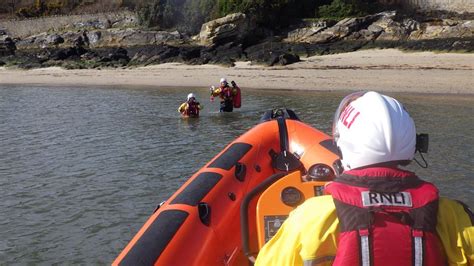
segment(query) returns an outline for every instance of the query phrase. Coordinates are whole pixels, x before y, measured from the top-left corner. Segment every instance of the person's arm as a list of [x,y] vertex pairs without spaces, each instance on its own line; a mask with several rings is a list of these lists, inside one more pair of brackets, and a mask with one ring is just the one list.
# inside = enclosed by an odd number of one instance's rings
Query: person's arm
[[446,253],[449,265],[474,265],[474,229],[473,222],[474,217],[470,216],[468,208],[456,201],[441,197],[439,201],[438,222],[436,230],[440,238]]
[[185,102],[186,103],[182,103],[178,109],[178,112],[183,113],[187,108],[187,103]]
[[322,196],[309,199],[293,211],[278,231],[276,235],[268,242],[264,246],[259,253],[255,265],[258,266],[270,265],[275,266],[282,265],[331,265],[334,259],[336,252],[338,230],[338,222],[332,197],[330,196]]
[[221,91],[222,91],[220,87],[216,88],[211,90],[211,96],[216,97],[220,95]]
[[278,231],[269,242],[267,242],[259,252],[254,266],[279,265],[302,265],[303,262],[299,254],[301,247],[300,240],[301,234],[294,225],[294,219],[291,215],[283,224]]

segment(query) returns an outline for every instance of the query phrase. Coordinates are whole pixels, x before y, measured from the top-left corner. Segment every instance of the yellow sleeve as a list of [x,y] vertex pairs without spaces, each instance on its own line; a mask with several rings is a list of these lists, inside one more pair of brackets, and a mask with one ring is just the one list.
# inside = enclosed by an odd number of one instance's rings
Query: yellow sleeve
[[216,88],[215,90],[211,91],[211,95],[215,97],[220,95],[221,91],[222,91],[220,87]]
[[186,103],[182,103],[178,109],[178,112],[182,113],[183,112],[187,109],[187,103],[185,102]]
[[255,266],[272,265],[304,265],[304,262],[321,262],[317,265],[331,265],[336,254],[338,229],[338,222],[334,204],[331,195],[311,198],[306,201],[292,212],[274,237],[268,242],[264,246],[260,251],[257,257]]
[[439,201],[438,222],[436,229],[446,252],[449,265],[474,265],[474,226],[473,226],[469,216],[462,205],[456,201],[441,197]]

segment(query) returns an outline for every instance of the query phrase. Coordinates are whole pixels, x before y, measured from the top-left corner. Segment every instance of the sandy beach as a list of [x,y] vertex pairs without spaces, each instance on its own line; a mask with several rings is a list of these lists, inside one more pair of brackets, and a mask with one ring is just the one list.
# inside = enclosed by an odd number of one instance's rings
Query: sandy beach
[[470,94],[474,94],[474,54],[437,53],[427,52],[404,52],[394,49],[366,50],[348,53],[303,58],[301,62],[287,66],[269,67],[251,65],[249,62],[237,62],[235,67],[231,68],[213,65],[199,65],[195,66],[173,63],[126,69],[106,69],[66,70],[59,68],[50,68],[27,70],[20,70],[5,68],[0,68],[0,84],[72,85],[79,86],[95,85],[99,86],[108,85],[174,87],[208,87],[213,84],[217,85],[219,78],[224,77],[234,80],[243,88],[310,90],[357,90],[364,89],[381,91],[402,92]]

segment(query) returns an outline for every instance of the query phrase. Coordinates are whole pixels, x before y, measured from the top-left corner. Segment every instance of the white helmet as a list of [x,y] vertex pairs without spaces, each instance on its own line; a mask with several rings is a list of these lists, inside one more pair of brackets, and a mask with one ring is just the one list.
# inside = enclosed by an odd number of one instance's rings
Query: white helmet
[[188,102],[191,98],[197,99],[196,98],[196,97],[194,93],[189,93],[187,97]]
[[226,78],[221,78],[220,81],[220,83],[226,83],[227,85],[227,81]]
[[333,125],[333,136],[336,144],[341,151],[342,155],[341,161],[344,169],[352,169],[374,164],[386,162],[412,160],[415,154],[416,138],[416,128],[413,120],[400,102],[390,97],[372,91],[370,92],[358,92],[350,94],[344,98],[335,114]]

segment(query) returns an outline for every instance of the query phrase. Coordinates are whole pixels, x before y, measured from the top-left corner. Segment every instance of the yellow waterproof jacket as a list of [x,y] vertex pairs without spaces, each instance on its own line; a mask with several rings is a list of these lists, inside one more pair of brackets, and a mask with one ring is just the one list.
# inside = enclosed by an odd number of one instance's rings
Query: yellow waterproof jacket
[[[215,97],[219,96],[220,98],[225,100],[227,97],[222,93],[225,87],[219,87],[211,91],[211,96]],[[230,89],[231,89],[231,97],[236,96],[238,92],[236,88],[232,87],[226,87]]]
[[[188,102],[185,102],[181,104],[178,109],[178,112],[183,113],[187,110],[188,110],[189,106]],[[198,110],[201,110],[202,108],[200,104],[197,105]]]
[[[333,199],[330,195],[310,198],[291,213],[277,233],[262,249],[259,253],[255,264],[256,266],[297,265],[331,265],[336,255],[337,243],[337,238],[339,231],[339,223]],[[469,216],[460,203],[446,198],[439,198],[438,222],[436,230],[444,247],[449,265],[474,265],[474,229]]]

